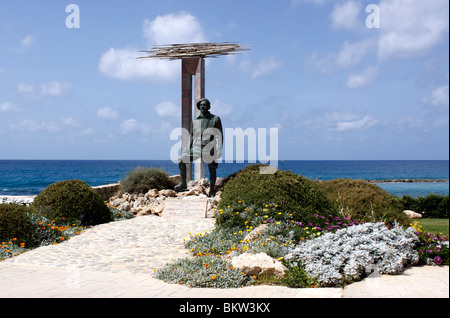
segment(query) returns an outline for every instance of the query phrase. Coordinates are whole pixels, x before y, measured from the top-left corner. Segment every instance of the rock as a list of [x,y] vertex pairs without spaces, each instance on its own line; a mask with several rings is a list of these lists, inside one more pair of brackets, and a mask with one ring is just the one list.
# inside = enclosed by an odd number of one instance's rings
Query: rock
[[269,225],[269,224],[265,223],[267,224],[262,224],[257,227],[248,234],[246,236],[244,239],[244,242],[249,241],[251,241],[255,239],[259,236],[266,230]]
[[262,275],[267,276],[272,276],[283,277],[285,272],[286,268],[281,262],[272,258],[265,253],[252,254],[248,253],[245,253],[237,256],[235,256],[231,259],[231,263],[233,267],[241,271],[247,275],[257,277]]
[[150,198],[154,198],[158,196],[159,192],[157,189],[152,189],[148,191],[145,195],[145,196]]
[[[207,215],[214,216],[214,211],[217,207],[221,198],[221,191],[217,192],[214,198],[208,198],[209,190],[209,180],[205,178],[198,180],[193,180],[188,183],[188,191],[178,193],[172,189],[165,189],[161,190],[153,189],[144,194],[132,194],[126,193],[110,198],[108,204],[118,210],[129,211],[138,216],[154,214],[159,215],[164,211],[166,197],[179,197],[183,199],[190,199],[203,198],[208,199]],[[177,175],[172,178],[176,179]]]
[[131,206],[130,202],[126,201],[122,202],[122,203],[118,205],[117,209],[120,210],[125,211],[129,211],[131,210]]
[[409,210],[404,210],[403,213],[407,215],[410,219],[421,219],[422,217],[423,216],[419,213]]
[[175,190],[169,189],[166,189],[159,191],[159,195],[166,197],[175,197],[177,193]]

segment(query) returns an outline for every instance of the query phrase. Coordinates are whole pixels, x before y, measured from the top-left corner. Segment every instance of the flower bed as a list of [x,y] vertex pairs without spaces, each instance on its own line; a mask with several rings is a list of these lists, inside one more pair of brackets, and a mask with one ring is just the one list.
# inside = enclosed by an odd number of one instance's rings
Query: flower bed
[[[185,244],[194,257],[173,264],[169,264],[157,273],[158,278],[172,283],[187,284],[193,286],[226,287],[237,286],[229,284],[232,257],[244,253],[265,253],[275,260],[282,261],[287,268],[284,278],[265,278],[261,280],[254,277],[239,280],[239,286],[261,282],[268,282],[293,287],[303,287],[342,286],[359,280],[374,272],[389,274],[400,274],[407,266],[425,263],[448,264],[448,237],[439,235],[421,234],[417,226],[403,227],[399,224],[387,225],[381,222],[375,223],[363,223],[343,217],[314,215],[315,222],[304,223],[295,221],[289,214],[279,211],[277,205],[265,205],[258,208],[253,206],[235,211],[231,208],[218,210],[215,214],[220,218],[226,216],[233,219],[232,224],[243,224],[235,227],[217,226],[212,232],[192,234]],[[203,267],[200,258],[211,257],[225,264],[218,276],[216,270]],[[211,277],[216,276],[213,284],[206,283],[202,277]],[[188,274],[202,272],[201,276]],[[257,227],[261,224],[265,224],[265,228]]]

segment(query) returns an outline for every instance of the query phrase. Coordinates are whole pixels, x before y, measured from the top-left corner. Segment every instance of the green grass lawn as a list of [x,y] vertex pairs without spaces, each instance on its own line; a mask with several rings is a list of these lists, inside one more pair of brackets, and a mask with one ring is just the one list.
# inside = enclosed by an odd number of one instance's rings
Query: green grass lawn
[[425,218],[427,219],[422,219],[418,220],[420,226],[421,225],[422,226],[422,230],[425,232],[434,233],[438,233],[449,234],[449,219],[433,219]]

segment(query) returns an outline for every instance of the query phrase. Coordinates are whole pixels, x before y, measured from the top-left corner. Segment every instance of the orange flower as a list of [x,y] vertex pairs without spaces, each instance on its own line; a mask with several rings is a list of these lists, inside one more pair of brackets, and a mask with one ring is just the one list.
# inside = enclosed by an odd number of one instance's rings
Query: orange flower
[[204,264],[204,266],[205,268],[209,268],[211,266],[208,264]]
[[216,275],[212,275],[212,277],[210,277],[214,280],[218,277]]

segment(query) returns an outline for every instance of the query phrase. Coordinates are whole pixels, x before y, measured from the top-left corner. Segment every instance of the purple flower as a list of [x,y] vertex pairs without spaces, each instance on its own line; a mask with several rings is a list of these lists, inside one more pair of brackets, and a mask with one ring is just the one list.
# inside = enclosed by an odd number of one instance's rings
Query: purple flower
[[437,255],[434,259],[434,261],[437,265],[441,265],[442,263],[442,259],[438,256]]
[[435,250],[435,252],[439,252],[438,253],[441,251],[440,247],[436,247]]

